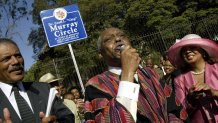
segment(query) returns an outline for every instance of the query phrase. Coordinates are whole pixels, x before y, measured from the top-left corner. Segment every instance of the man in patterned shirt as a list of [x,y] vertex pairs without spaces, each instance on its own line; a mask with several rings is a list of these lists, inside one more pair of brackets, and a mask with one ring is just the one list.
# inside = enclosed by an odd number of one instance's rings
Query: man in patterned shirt
[[166,99],[160,84],[158,80],[157,74],[152,70],[148,68],[144,69],[147,73],[146,75],[138,69],[139,64],[141,59],[138,54],[136,49],[132,48],[128,38],[124,32],[117,28],[112,27],[108,28],[101,33],[97,43],[99,52],[102,55],[108,66],[108,70],[100,74],[93,77],[88,81],[86,85],[85,98],[85,118],[86,122],[113,123],[130,123],[135,122],[139,123],[143,122],[150,123],[148,122],[157,123],[167,123],[171,121],[180,122],[180,120],[173,116],[167,114]]

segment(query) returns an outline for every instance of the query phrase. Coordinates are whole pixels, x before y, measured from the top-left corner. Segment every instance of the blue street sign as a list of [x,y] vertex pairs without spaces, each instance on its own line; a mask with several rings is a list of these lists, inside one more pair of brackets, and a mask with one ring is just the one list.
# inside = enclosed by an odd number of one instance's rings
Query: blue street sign
[[44,29],[47,39],[50,48],[51,47],[52,47],[65,44],[87,38],[87,36],[82,19],[80,14],[79,9],[77,4],[72,4],[74,5],[65,6],[60,8],[45,10],[41,11],[40,14]]

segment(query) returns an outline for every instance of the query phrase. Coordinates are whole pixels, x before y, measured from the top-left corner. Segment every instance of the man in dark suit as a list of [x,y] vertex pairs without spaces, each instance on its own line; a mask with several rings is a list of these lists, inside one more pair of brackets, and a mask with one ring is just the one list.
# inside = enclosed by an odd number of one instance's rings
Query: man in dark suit
[[26,83],[22,81],[24,77],[24,60],[22,56],[16,43],[9,39],[4,38],[0,38],[0,95],[0,122],[4,122],[9,123],[9,122],[18,123],[24,123],[25,116],[23,116],[20,106],[18,102],[15,90],[14,91],[15,85],[19,90],[19,95],[23,96],[22,100],[27,104],[31,115],[31,122],[37,123],[44,122],[42,123],[52,122],[65,123],[69,123],[74,122],[74,116],[71,112],[62,102],[63,101],[56,97],[55,98],[52,104],[51,111],[50,115],[46,117],[45,114],[46,111],[50,87],[47,83],[31,82]]

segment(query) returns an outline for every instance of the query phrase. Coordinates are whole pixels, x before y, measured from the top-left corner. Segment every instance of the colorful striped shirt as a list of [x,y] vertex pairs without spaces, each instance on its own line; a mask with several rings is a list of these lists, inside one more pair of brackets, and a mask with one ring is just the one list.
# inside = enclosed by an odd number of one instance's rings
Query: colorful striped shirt
[[[123,105],[119,103],[116,99],[117,94],[120,80],[115,77],[111,72],[106,71],[101,74],[95,76],[88,81],[86,85],[85,98],[85,118],[86,122],[95,123],[93,122],[100,123],[135,123],[134,119],[130,113]],[[162,88],[155,73],[150,69],[146,68],[146,70],[150,76],[149,78],[144,75],[140,70],[137,71],[138,75],[138,79],[140,84],[140,90],[138,99],[137,110],[137,123],[143,122],[150,123],[148,122],[157,123],[167,123],[170,121],[180,122],[181,121],[172,115],[168,115],[167,111],[166,98]]]

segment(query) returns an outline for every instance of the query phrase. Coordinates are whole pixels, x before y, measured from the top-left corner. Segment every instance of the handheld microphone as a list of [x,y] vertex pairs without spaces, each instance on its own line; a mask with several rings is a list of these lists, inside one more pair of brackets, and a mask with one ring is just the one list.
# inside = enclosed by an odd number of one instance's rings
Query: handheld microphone
[[[147,72],[140,63],[138,66],[138,67],[141,72],[146,75],[146,77],[150,79],[150,76]],[[122,52],[125,48],[125,44],[122,44],[120,47],[120,52]]]

